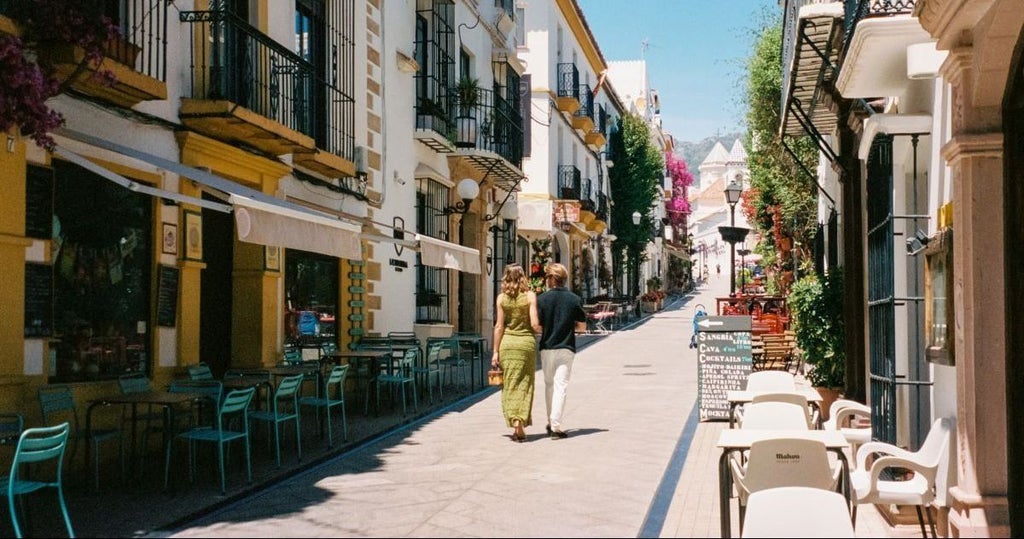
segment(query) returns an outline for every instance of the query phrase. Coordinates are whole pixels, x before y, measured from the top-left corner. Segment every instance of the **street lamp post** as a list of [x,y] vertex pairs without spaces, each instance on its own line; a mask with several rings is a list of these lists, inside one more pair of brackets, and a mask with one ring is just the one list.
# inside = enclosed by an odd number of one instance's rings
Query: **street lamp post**
[[[740,198],[742,191],[742,186],[733,179],[724,190],[726,200],[730,207],[730,227],[735,229],[735,207]],[[731,247],[730,268],[730,293],[735,292],[735,257],[736,251],[735,247],[736,239],[730,242]],[[722,238],[728,241],[728,238]]]
[[740,295],[744,294],[745,278],[745,257],[752,252],[744,247],[736,251],[741,257],[740,284]]
[[[639,296],[639,256],[633,256],[633,263],[632,293],[633,297],[635,298]],[[634,211],[631,216],[632,217],[632,221],[635,227],[639,227],[642,216],[639,211]],[[636,241],[636,237],[640,234],[635,234],[634,238],[634,242]],[[635,245],[633,250],[636,251]]]

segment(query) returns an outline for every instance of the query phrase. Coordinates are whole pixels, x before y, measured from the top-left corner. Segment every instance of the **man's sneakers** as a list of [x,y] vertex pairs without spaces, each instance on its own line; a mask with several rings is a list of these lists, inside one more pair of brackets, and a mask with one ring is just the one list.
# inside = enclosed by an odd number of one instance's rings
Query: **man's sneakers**
[[568,434],[566,432],[559,430],[553,430],[549,423],[545,428],[547,433],[551,439],[563,439],[568,437]]

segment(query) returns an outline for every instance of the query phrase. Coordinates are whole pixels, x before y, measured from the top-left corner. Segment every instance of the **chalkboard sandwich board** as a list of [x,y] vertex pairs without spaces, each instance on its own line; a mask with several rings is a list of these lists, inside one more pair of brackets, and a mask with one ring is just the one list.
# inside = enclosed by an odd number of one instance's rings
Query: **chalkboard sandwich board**
[[719,420],[728,420],[730,408],[727,398],[727,392],[733,390],[742,390],[752,370],[751,339],[751,318],[747,316],[707,316],[697,322],[698,373],[698,400],[700,421]]

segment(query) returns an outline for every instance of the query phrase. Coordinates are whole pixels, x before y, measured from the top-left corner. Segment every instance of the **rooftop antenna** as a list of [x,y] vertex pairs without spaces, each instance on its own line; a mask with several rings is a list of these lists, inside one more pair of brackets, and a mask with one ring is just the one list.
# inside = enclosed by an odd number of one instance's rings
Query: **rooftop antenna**
[[641,40],[641,55],[642,59],[645,59],[646,52],[650,45],[649,44],[649,39],[645,38]]

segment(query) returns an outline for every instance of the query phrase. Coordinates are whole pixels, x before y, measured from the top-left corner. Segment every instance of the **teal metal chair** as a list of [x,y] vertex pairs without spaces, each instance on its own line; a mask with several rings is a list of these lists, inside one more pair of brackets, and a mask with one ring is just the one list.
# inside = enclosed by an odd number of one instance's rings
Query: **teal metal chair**
[[[8,504],[15,535],[19,538],[23,537],[15,504],[15,497],[48,488],[55,488],[63,519],[70,538],[75,537],[63,493],[63,459],[70,431],[70,424],[65,422],[55,426],[47,427],[31,428],[23,431],[19,437],[9,475],[0,478],[0,493],[8,499]],[[55,472],[53,478],[47,480],[27,478],[21,475],[21,467],[25,464],[38,463],[51,460],[55,463]]]
[[448,350],[448,355],[441,358],[440,363],[442,367],[442,377],[443,379],[446,372],[449,384],[456,384],[456,374],[460,383],[465,382],[467,386],[471,385],[470,381],[471,358],[462,353],[462,349],[456,336],[453,336],[440,340],[444,345],[441,350]]
[[188,377],[192,380],[213,380],[215,378],[208,364],[201,362],[196,364],[187,366]]
[[73,460],[79,439],[89,443],[88,452],[93,456],[94,478],[94,488],[99,491],[99,466],[100,462],[99,451],[99,445],[104,442],[118,441],[122,478],[124,477],[125,465],[124,445],[121,430],[114,428],[83,428],[79,422],[78,412],[70,386],[61,384],[40,386],[37,393],[44,424],[50,426],[56,425],[66,421],[71,425],[70,440],[74,441],[71,451],[71,460]]
[[189,422],[185,427],[207,426],[212,427],[215,423],[215,417],[224,395],[222,382],[215,380],[173,380],[168,388],[169,392],[198,394],[202,397],[194,407],[194,413],[185,416]]
[[303,360],[302,351],[300,348],[294,347],[289,347],[284,350],[282,363],[296,365],[301,364]]
[[345,406],[345,397],[344,388],[346,375],[349,369],[348,365],[334,366],[324,382],[323,392],[316,396],[299,397],[298,401],[300,407],[312,407],[316,412],[318,422],[320,426],[320,435],[323,436],[323,424],[320,419],[320,409],[324,410],[326,418],[328,438],[328,446],[333,448],[331,409],[336,407],[340,408],[343,432],[343,439],[347,441],[347,424]]
[[[118,382],[122,394],[141,393],[152,391],[149,379],[142,373],[132,373],[119,376]],[[159,431],[159,427],[154,426],[154,422],[159,425],[163,418],[162,411],[156,410],[152,404],[146,406],[146,411],[136,414],[134,422],[146,422],[143,431],[143,448],[147,448],[149,433]],[[132,423],[133,419],[129,410],[130,406],[123,406],[122,415],[122,430],[124,425]]]
[[382,385],[393,392],[397,389],[401,394],[403,416],[407,414],[406,397],[406,387],[411,390],[414,406],[414,410],[418,411],[418,404],[416,391],[414,367],[418,352],[414,349],[410,349],[405,352],[391,373],[381,372],[375,378],[377,405],[377,409],[380,410],[380,400]]
[[267,423],[268,445],[270,438],[270,426],[273,425],[273,432],[275,447],[275,458],[277,466],[281,466],[280,450],[281,446],[280,437],[280,424],[294,421],[298,459],[301,460],[301,434],[300,417],[298,403],[298,389],[304,379],[304,375],[299,374],[292,376],[286,377],[281,380],[271,400],[270,405],[267,410],[260,410],[249,412],[250,421],[262,421]]
[[445,343],[442,341],[432,341],[428,343],[424,361],[414,365],[413,372],[422,378],[426,387],[431,404],[434,402],[433,395],[433,388],[436,383],[439,394],[439,398],[443,399],[443,390],[441,365],[440,361],[441,350],[445,348]]
[[[226,446],[233,441],[244,441],[248,483],[252,481],[252,475],[248,409],[256,390],[252,388],[231,390],[224,398],[216,414],[216,422],[214,427],[198,426],[177,434],[175,438],[187,441],[189,445],[189,471],[190,481],[194,483],[195,473],[195,442],[208,442],[217,444],[218,454],[218,465],[220,473],[221,495],[226,494],[225,453]],[[169,473],[173,443],[173,439],[167,446],[166,455],[164,489],[169,487]]]

